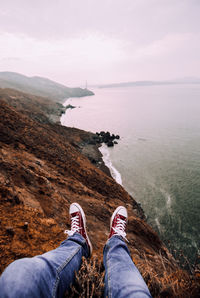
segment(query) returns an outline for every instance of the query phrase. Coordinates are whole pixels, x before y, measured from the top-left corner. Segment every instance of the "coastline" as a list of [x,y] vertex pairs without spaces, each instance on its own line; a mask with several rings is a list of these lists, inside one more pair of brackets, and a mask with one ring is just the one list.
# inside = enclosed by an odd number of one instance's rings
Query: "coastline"
[[[121,175],[115,167],[113,166],[108,149],[104,143],[102,144],[95,142],[96,134],[94,133],[79,129],[80,128],[69,127],[62,124],[62,117],[64,113],[62,113],[60,118],[59,125],[63,127],[70,132],[69,139],[72,132],[73,136],[72,141],[69,143],[74,147],[83,155],[89,159],[89,160],[95,167],[99,169],[109,177],[111,178],[119,185],[125,190],[130,197],[132,201],[132,205],[138,217],[146,221],[146,216],[141,206],[124,188],[122,184],[122,179]],[[66,103],[67,99],[65,102]]]
[[102,146],[98,148],[102,155],[102,158],[105,165],[109,170],[112,177],[116,182],[122,186],[123,186],[122,182],[122,178],[120,172],[114,167],[110,158],[109,150],[108,149],[105,144],[102,144]]
[[[100,150],[101,145],[96,145],[98,144],[92,145],[94,144],[89,144],[91,139],[90,139],[83,142],[80,144],[79,145],[79,149],[80,153],[81,153],[89,159],[91,163],[101,170],[110,177],[112,177],[113,179],[110,169],[104,161],[103,155]],[[89,135],[90,133],[92,137],[94,134],[89,132]]]
[[[121,175],[115,167],[113,166],[108,149],[104,143],[100,144],[94,142],[96,134],[92,133],[93,132],[88,132],[89,134],[89,138],[78,144],[78,148],[80,152],[90,160],[92,164],[93,164],[98,168],[108,175],[108,176],[113,178],[116,182],[122,186],[122,179]],[[62,104],[63,108],[60,109],[60,120],[56,122],[65,127],[66,127],[62,122],[62,117],[68,109],[72,109],[77,108],[71,104],[67,104],[67,99]]]

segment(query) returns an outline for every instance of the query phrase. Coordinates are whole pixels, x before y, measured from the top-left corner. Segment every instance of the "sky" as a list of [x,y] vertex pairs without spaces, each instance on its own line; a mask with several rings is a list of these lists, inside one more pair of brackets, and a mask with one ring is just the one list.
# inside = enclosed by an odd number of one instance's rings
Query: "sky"
[[185,77],[200,77],[200,0],[0,0],[0,71],[14,71],[30,76],[43,76],[69,86],[84,86],[86,79],[89,85],[115,83],[142,80],[158,80],[173,79]]

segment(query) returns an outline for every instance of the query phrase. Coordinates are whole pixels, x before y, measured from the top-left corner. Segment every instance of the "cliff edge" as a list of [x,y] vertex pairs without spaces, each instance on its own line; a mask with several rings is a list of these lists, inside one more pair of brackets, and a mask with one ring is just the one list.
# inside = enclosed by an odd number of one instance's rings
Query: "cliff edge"
[[[81,153],[81,147],[91,137],[91,133],[80,130],[63,127],[50,121],[48,115],[49,107],[45,99],[8,89],[0,89],[0,217],[0,251],[1,261],[0,268],[1,272],[10,262],[16,259],[43,253],[58,246],[65,237],[63,230],[69,227],[69,218],[68,213],[69,205],[73,202],[79,202],[86,213],[88,230],[94,249],[94,258],[102,259],[102,253],[103,247],[108,237],[110,216],[118,205],[124,205],[128,209],[129,219],[127,236],[132,257],[148,285],[153,297],[195,297],[199,292],[199,275],[191,276],[179,267],[176,261],[161,241],[158,236],[145,221],[143,212],[134,199],[105,172],[100,169]],[[55,106],[51,103],[51,110],[59,113]]]

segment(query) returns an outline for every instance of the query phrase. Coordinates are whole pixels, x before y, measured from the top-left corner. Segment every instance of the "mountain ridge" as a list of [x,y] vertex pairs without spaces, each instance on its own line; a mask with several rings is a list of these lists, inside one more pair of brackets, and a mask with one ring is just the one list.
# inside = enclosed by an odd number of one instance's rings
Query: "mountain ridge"
[[99,89],[100,88],[113,88],[124,87],[143,86],[151,86],[164,85],[168,85],[187,84],[200,84],[200,78],[191,77],[187,77],[185,78],[180,78],[172,80],[155,81],[151,80],[132,81],[126,82],[115,83],[107,84],[103,84],[97,85]]
[[71,88],[59,83],[53,81],[47,78],[42,77],[38,76],[29,77],[22,74],[15,72],[11,72],[5,71],[0,73],[0,88],[9,88],[24,92],[38,96],[48,97],[53,100],[62,102],[66,99],[70,97],[81,97],[94,95],[94,93],[90,90],[77,87],[78,88]]

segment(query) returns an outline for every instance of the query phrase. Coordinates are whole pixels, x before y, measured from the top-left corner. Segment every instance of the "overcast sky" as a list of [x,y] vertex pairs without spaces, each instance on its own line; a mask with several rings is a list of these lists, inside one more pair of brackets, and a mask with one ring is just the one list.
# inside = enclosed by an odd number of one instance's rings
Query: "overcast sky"
[[200,77],[200,0],[0,0],[0,71],[15,71],[30,76],[37,75],[46,77],[70,86],[83,85],[87,79],[88,84],[120,82],[140,80],[157,80],[170,79],[189,76],[195,76]]

